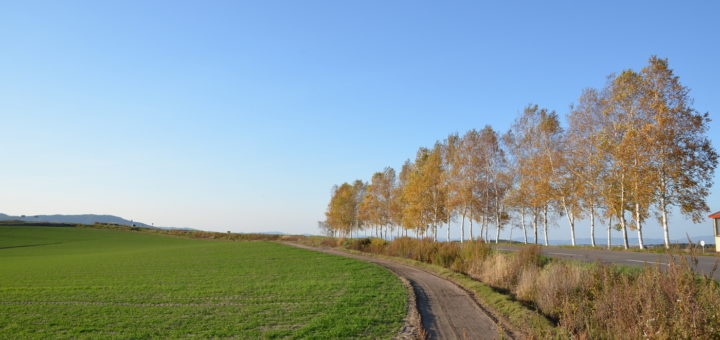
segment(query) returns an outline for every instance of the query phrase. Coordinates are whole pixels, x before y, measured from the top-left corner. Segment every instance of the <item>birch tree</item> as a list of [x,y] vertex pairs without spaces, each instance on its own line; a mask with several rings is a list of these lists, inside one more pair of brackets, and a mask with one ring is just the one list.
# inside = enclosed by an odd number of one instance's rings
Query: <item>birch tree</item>
[[668,218],[671,206],[678,206],[681,213],[687,216],[697,223],[709,209],[706,202],[712,183],[713,175],[718,163],[718,156],[706,135],[710,119],[707,113],[701,114],[691,107],[692,103],[688,89],[680,83],[679,79],[669,67],[667,59],[660,59],[654,56],[649,59],[649,64],[640,71],[644,93],[640,106],[652,117],[654,124],[652,132],[648,137],[654,155],[655,185],[657,200],[656,205],[659,212],[659,220],[663,229],[665,247],[670,248]]
[[454,216],[462,215],[462,222],[460,226],[460,243],[464,242],[464,226],[465,212],[463,208],[463,194],[465,178],[463,175],[463,169],[461,149],[461,140],[458,134],[452,134],[448,136],[443,145],[443,163],[444,169],[443,173],[444,177],[446,192],[446,200],[445,205],[447,216],[447,239],[450,240],[451,222]]
[[561,153],[560,144],[563,131],[556,113],[534,105],[528,105],[520,117],[516,120],[511,129],[517,146],[512,148],[519,171],[519,182],[515,189],[523,196],[523,200],[530,206],[536,243],[537,243],[538,222],[543,222],[544,245],[548,245],[548,229],[552,205],[558,201],[559,176],[558,178]]
[[573,107],[568,117],[569,126],[566,137],[566,146],[565,150],[566,158],[564,173],[572,175],[571,182],[565,184],[565,192],[573,195],[576,203],[574,207],[586,211],[590,220],[590,237],[592,247],[597,246],[595,237],[597,213],[601,205],[602,178],[605,174],[606,159],[600,148],[601,140],[601,130],[604,123],[603,110],[605,100],[603,92],[593,89],[585,89],[579,99],[578,105]]
[[395,177],[395,173],[393,169],[388,167],[384,171],[373,174],[370,183],[366,188],[360,207],[360,217],[365,223],[374,227],[376,232],[376,236],[382,238],[387,238],[387,230],[392,223],[392,192],[394,188]]
[[342,185],[334,187],[330,201],[326,213],[326,226],[335,231],[344,237],[348,237],[359,227],[358,208],[358,198],[357,187],[348,183],[343,183]]

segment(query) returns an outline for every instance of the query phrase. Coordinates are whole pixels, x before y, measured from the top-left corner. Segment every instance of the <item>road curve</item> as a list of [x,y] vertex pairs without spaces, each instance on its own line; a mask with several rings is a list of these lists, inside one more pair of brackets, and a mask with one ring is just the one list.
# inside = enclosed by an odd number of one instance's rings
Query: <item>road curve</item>
[[495,339],[512,337],[502,330],[488,313],[483,310],[468,292],[451,282],[435,275],[417,268],[390,260],[347,253],[337,250],[316,248],[289,243],[289,245],[298,246],[303,248],[362,260],[377,264],[387,268],[399,276],[409,281],[415,293],[417,308],[421,318],[423,329],[427,339]]

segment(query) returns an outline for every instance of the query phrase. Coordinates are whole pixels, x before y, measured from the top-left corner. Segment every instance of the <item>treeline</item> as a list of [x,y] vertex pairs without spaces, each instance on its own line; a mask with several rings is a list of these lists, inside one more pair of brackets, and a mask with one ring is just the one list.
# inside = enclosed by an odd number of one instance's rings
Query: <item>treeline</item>
[[398,174],[392,167],[373,174],[369,183],[360,180],[335,186],[321,228],[334,236],[349,236],[355,231],[370,230],[380,237],[407,236],[409,231],[420,237],[438,238],[438,229],[446,225],[448,240],[453,224],[458,228],[463,242],[468,228],[470,239],[491,239],[490,230],[494,227],[494,239],[498,241],[501,230],[509,225],[520,227],[526,243],[538,243],[538,233],[543,232],[544,245],[548,245],[548,227],[553,218],[566,217],[572,242],[575,246],[575,222],[579,219],[589,219],[592,246],[596,246],[596,230],[601,222],[606,227],[608,248],[612,229],[621,230],[624,241],[624,247],[628,249],[628,229],[637,232],[638,246],[643,249],[643,227],[648,218],[657,217],[663,230],[665,246],[669,247],[669,216],[674,207],[697,223],[709,209],[706,202],[719,157],[707,137],[709,114],[695,111],[688,90],[668,66],[668,61],[653,56],[641,71],[627,70],[609,77],[604,89],[585,89],[567,114],[567,126],[563,127],[557,113],[535,105],[527,106],[507,132],[501,133],[489,126],[460,135],[452,134],[431,148],[421,147],[414,161],[406,160]]

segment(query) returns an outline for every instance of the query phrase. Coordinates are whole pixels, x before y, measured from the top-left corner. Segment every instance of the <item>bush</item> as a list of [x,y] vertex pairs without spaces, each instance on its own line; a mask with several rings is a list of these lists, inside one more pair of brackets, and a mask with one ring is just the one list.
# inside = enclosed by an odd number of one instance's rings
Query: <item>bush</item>
[[521,248],[521,250],[517,254],[517,260],[516,265],[522,268],[530,266],[535,267],[541,267],[548,262],[548,259],[541,255],[541,250],[540,246],[536,245],[528,245]]
[[446,268],[450,268],[455,265],[457,261],[461,261],[461,250],[458,243],[446,242],[445,243],[441,243],[436,246],[431,254],[432,258],[431,264],[432,263]]
[[372,242],[370,238],[354,238],[352,239],[346,239],[343,241],[343,245],[346,249],[347,248],[359,251],[368,251]]
[[571,305],[576,303],[576,300],[581,300],[585,291],[585,282],[584,278],[586,275],[582,267],[564,262],[553,262],[540,271],[536,281],[537,287],[534,300],[537,307],[546,315],[556,318],[560,316],[567,304],[571,312],[577,310]]
[[482,263],[492,254],[492,248],[483,241],[482,240],[470,241],[460,244],[460,256],[454,263],[451,269],[468,275],[471,272],[477,272]]
[[387,243],[388,242],[383,239],[379,238],[375,238],[371,239],[370,247],[370,251],[373,253],[378,254],[382,254],[384,251],[387,244]]

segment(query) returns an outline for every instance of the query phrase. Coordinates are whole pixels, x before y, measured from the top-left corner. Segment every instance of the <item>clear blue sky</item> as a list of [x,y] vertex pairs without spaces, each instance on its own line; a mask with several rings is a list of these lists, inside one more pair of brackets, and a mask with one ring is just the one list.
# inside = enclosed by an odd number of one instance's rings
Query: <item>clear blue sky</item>
[[[0,4],[0,154],[0,211],[9,214],[87,213],[112,214],[161,226],[188,226],[221,231],[279,231],[291,233],[316,233],[334,185],[359,178],[365,180],[388,165],[397,168],[421,146],[428,146],[452,133],[489,125],[504,132],[524,106],[533,102],[565,115],[584,87],[602,87],[608,75],[628,68],[641,69],[652,54],[667,59],[695,99],[695,109],[712,114],[711,137],[720,150],[719,4],[709,1],[542,1],[515,2],[341,1],[7,1]],[[673,228],[673,237],[680,238],[685,232],[710,234],[710,223],[694,226],[681,220]],[[567,238],[566,223],[559,219],[552,238]],[[709,202],[713,210],[720,210],[718,183]],[[649,236],[659,235],[652,226],[647,228]]]

